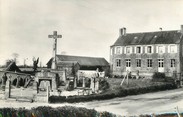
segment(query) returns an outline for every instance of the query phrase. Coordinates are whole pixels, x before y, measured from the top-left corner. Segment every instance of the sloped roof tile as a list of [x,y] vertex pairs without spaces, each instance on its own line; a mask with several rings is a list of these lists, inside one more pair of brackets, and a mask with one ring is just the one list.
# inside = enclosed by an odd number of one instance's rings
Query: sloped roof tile
[[172,31],[163,31],[153,32],[137,33],[128,33],[125,35],[119,36],[119,37],[116,41],[112,46],[118,46],[135,45],[140,45],[157,44],[176,44],[180,43],[181,35],[180,31],[176,30]]

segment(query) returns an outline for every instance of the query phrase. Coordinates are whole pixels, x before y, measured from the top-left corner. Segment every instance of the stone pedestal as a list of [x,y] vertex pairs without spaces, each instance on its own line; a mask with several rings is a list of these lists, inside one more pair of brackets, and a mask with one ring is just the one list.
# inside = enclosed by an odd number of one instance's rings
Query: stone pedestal
[[50,90],[50,86],[47,86],[47,102],[49,102]]
[[99,90],[99,80],[97,78],[97,81],[95,83],[95,91],[98,92]]
[[75,76],[74,79],[74,88],[77,88],[77,80]]
[[83,77],[83,85],[82,85],[84,89],[85,87],[85,77]]
[[11,81],[9,80],[7,80],[5,88],[5,99],[10,98],[11,94]]
[[57,89],[56,77],[53,77],[52,80],[52,85],[51,83],[52,87],[53,92],[54,91],[58,90]]
[[94,84],[95,86],[94,79],[95,78],[91,78],[90,88],[92,89],[92,92],[95,92],[95,87]]

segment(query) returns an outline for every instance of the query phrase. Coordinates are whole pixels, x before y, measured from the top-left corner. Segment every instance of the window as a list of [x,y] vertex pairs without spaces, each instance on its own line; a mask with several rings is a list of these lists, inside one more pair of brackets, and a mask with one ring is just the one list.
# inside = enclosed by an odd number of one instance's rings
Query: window
[[116,59],[116,67],[121,67],[121,59]]
[[121,54],[121,47],[116,47],[116,54]]
[[131,60],[130,59],[126,59],[126,67],[131,67]]
[[162,59],[158,59],[158,67],[164,67],[164,60]]
[[152,59],[147,59],[147,67],[152,67]]
[[152,46],[147,46],[147,53],[152,53]]
[[127,54],[131,53],[131,48],[130,47],[126,47],[126,52]]
[[164,53],[164,46],[158,46],[158,53]]
[[141,67],[141,59],[137,59],[136,61],[137,67]]
[[176,53],[177,52],[176,49],[176,45],[170,45],[170,53]]
[[136,53],[141,53],[141,47],[136,47]]
[[175,67],[175,59],[171,59],[170,61],[171,65],[171,67]]

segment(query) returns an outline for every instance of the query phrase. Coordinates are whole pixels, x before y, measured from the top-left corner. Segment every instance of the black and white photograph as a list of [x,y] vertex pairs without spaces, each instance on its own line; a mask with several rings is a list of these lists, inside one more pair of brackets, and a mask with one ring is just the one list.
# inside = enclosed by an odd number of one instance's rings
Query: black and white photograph
[[0,117],[183,117],[183,0],[0,0]]

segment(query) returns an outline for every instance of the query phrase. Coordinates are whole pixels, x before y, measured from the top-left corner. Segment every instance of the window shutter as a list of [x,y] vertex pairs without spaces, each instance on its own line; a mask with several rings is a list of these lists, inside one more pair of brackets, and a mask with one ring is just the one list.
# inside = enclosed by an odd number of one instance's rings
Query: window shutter
[[143,46],[141,46],[141,52],[139,53],[143,53]]
[[152,52],[153,54],[154,52],[154,46],[151,46]]
[[167,46],[163,46],[163,53],[165,53],[165,47]]
[[135,46],[134,49],[134,53],[138,53],[136,52],[137,48],[136,50],[137,46]]
[[145,53],[147,53],[147,46],[145,46]]
[[168,53],[170,53],[170,45],[166,46],[168,47]]
[[158,53],[158,47],[160,46],[156,46],[156,53]]
[[120,54],[122,54],[122,47],[120,47]]
[[114,54],[116,54],[116,50],[117,51],[115,46],[114,49]]
[[124,47],[124,54],[126,54],[126,47]]
[[178,48],[176,44],[175,47],[175,53],[177,53],[178,49],[177,51]]
[[111,55],[113,55],[113,49],[112,47],[110,53],[111,51]]

